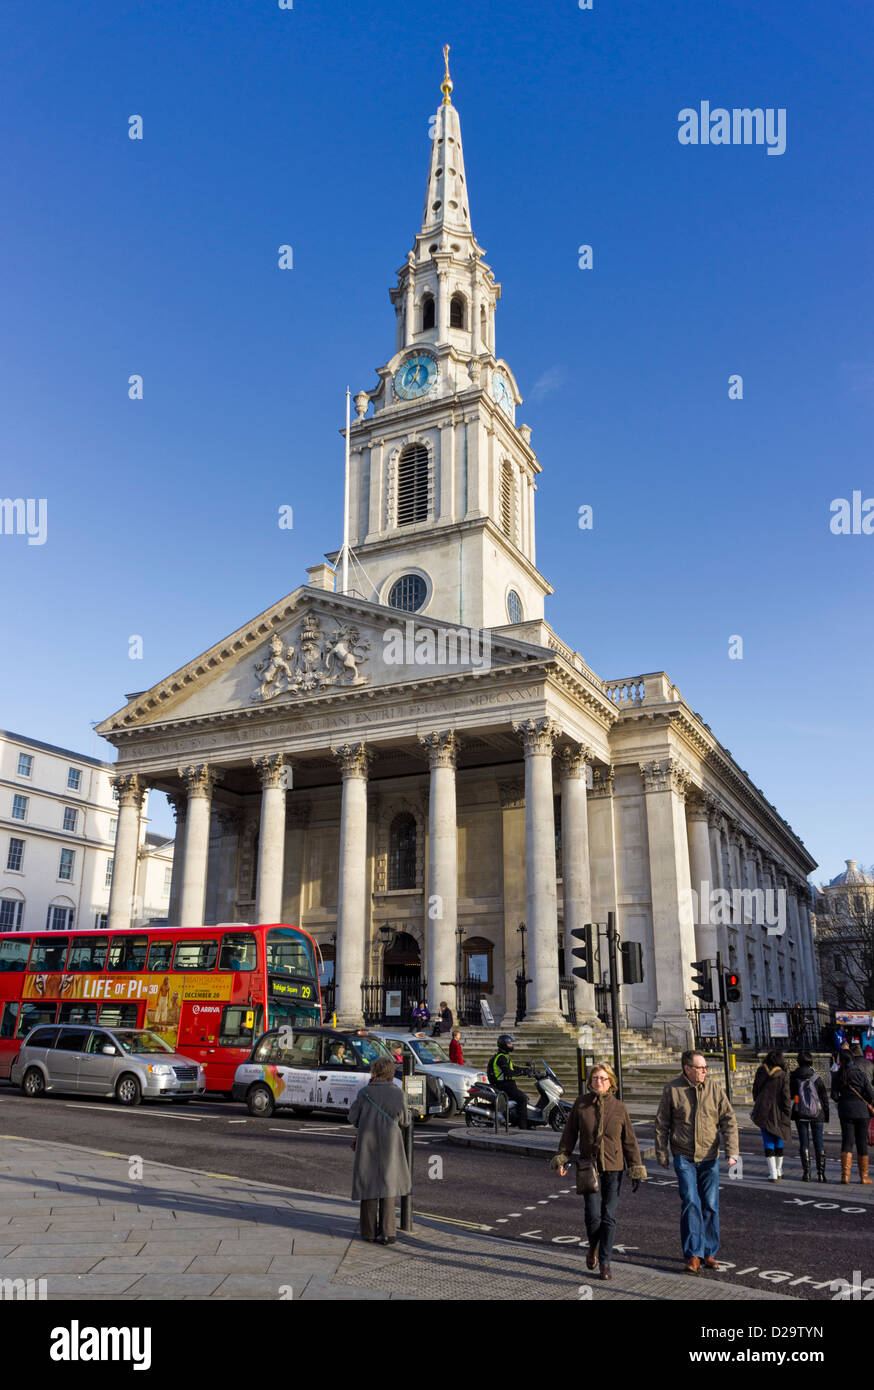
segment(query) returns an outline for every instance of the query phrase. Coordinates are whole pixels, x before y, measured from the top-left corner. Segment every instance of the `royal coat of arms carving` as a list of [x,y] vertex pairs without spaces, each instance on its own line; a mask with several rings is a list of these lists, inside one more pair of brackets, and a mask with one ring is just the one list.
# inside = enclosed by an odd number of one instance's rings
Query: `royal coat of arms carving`
[[285,694],[308,694],[334,687],[351,688],[368,684],[371,677],[360,674],[359,665],[368,659],[369,641],[362,641],[358,629],[350,624],[343,624],[324,635],[318,617],[309,616],[302,621],[296,643],[286,644],[277,633],[269,641],[269,655],[254,664],[259,684],[253,699],[264,702]]

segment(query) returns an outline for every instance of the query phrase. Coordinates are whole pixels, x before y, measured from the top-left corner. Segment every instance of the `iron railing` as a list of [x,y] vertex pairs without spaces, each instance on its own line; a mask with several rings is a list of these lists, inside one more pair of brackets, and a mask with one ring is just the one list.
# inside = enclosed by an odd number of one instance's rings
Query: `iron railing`
[[[389,978],[363,980],[362,985],[362,1010],[367,1026],[392,1025],[413,1027],[412,1015],[420,1000],[427,997],[427,981],[412,982],[408,979],[394,980]],[[389,993],[394,995],[391,1014],[387,1009],[387,997]]]

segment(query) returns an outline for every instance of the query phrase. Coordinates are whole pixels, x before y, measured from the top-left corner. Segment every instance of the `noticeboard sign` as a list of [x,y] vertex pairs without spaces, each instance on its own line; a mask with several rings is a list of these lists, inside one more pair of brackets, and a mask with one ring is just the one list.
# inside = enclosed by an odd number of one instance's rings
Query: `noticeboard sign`
[[496,1023],[487,999],[481,998],[479,1002],[481,1017],[483,1025],[493,1027]]
[[402,1007],[403,993],[399,990],[387,990],[385,997],[385,1012],[387,1017],[396,1018],[400,1017],[402,1013]]
[[786,1011],[779,1011],[769,1013],[770,1036],[774,1038],[784,1038],[788,1039],[789,1035],[788,1019]]
[[718,1037],[718,1027],[717,1014],[712,1012],[710,1013],[701,1013],[699,1016],[699,1036],[704,1037]]

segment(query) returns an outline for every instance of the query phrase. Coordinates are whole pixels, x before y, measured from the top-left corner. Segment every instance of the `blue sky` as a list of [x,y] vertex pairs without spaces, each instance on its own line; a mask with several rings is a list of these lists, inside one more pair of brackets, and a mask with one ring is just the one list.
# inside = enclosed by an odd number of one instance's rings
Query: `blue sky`
[[[538,564],[556,589],[546,617],[605,678],[664,669],[792,825],[830,878],[848,857],[872,861],[872,537],[829,533],[831,499],[873,494],[874,345],[872,341],[871,8],[861,3],[673,3],[456,3],[432,7],[297,0],[290,12],[267,0],[41,3],[7,5],[2,16],[3,203],[2,495],[48,498],[47,544],[0,535],[6,677],[0,709],[5,727],[98,756],[115,756],[90,725],[294,588],[341,535],[343,390],[371,388],[395,341],[388,290],[419,226],[429,153],[428,120],[439,103],[443,42],[450,42],[474,229],[503,288],[496,347],[514,369],[543,471],[537,498]],[[787,148],[680,146],[677,113],[704,100],[715,106],[786,107]],[[144,401],[127,400],[130,374],[143,374]],[[294,246],[294,271],[276,268],[280,244]],[[294,507],[294,530],[277,529],[277,507]],[[577,246],[594,246],[594,269],[578,269]],[[577,529],[579,505],[594,507],[594,530]],[[744,400],[728,400],[731,374],[743,374]],[[143,116],[144,140],[127,139],[130,115]],[[143,636],[143,660],[128,658],[131,635]],[[743,660],[728,659],[732,635],[743,637]]]

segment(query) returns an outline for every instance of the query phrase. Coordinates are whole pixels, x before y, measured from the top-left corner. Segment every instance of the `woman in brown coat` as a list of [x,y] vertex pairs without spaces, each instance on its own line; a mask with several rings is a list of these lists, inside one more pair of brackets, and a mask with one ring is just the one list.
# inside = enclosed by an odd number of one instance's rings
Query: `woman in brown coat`
[[610,1264],[615,1233],[618,1200],[624,1169],[628,1169],[634,1192],[647,1176],[629,1114],[624,1104],[616,1097],[617,1079],[611,1067],[601,1062],[593,1067],[588,1078],[588,1092],[576,1099],[560,1142],[559,1151],[552,1161],[562,1176],[566,1174],[574,1148],[579,1141],[580,1166],[591,1165],[597,1175],[599,1191],[585,1194],[585,1222],[588,1241],[587,1267],[592,1271],[599,1263],[601,1280],[612,1279]]
[[752,1120],[760,1128],[771,1182],[782,1181],[783,1154],[784,1144],[791,1136],[792,1101],[788,1068],[782,1052],[769,1052],[756,1074],[753,1085],[754,1106],[751,1115]]

